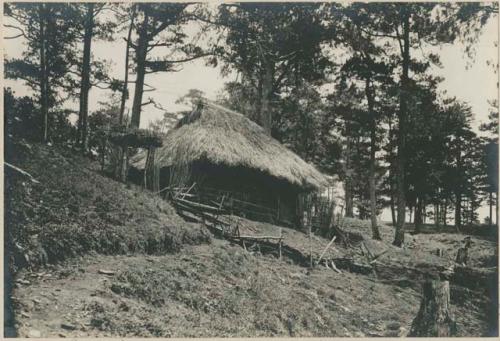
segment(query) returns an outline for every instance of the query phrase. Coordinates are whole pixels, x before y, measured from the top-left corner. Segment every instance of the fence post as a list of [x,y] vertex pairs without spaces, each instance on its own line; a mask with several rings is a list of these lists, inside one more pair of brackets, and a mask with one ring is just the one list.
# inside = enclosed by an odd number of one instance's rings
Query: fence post
[[150,161],[151,153],[151,148],[148,148],[147,151],[146,159],[144,167],[143,181],[143,185],[146,190],[147,188],[147,177],[149,172],[148,171]]

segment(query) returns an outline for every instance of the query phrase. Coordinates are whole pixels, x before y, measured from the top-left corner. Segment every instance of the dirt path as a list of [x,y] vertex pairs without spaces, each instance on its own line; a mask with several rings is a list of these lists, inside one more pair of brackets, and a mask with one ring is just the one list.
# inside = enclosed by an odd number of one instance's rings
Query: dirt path
[[[406,334],[418,308],[420,294],[412,289],[378,282],[374,277],[344,272],[340,274],[320,267],[309,273],[305,268],[277,260],[270,256],[254,255],[224,241],[215,240],[214,244],[189,247],[177,254],[162,256],[90,256],[47,271],[33,274],[20,272],[14,293],[18,335],[22,337],[167,336],[176,337],[231,336],[401,336]],[[465,306],[454,306],[460,328],[460,335],[483,335],[487,329],[486,323],[480,319],[481,306],[472,300]],[[108,275],[99,273],[100,270],[113,271]]]

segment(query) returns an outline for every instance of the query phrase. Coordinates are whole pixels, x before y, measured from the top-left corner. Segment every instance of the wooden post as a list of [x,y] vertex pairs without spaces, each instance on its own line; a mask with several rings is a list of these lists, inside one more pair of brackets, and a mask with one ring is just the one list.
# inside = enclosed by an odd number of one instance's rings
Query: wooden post
[[498,220],[499,211],[498,204],[498,188],[497,191],[495,194],[495,210],[496,214],[495,221],[497,228],[497,230],[499,225]]
[[492,208],[493,204],[493,200],[492,196],[493,192],[491,191],[490,190],[489,197],[489,228],[492,228],[493,224],[493,217],[492,219],[493,213],[492,215],[493,211]]
[[154,169],[153,189],[154,192],[158,192],[160,189],[160,169],[158,165],[153,165]]
[[154,147],[150,147],[151,151],[149,167],[148,174],[149,177],[148,182],[149,188],[154,191],[155,181],[155,152],[156,148]]
[[456,335],[456,323],[449,309],[450,294],[449,281],[430,280],[423,283],[423,295],[420,306],[420,309],[415,319],[414,319],[408,336],[413,337],[447,337]]
[[282,258],[282,229],[281,226],[279,232],[280,230],[279,238],[280,236],[279,243],[279,260],[283,259]]
[[103,137],[101,145],[101,171],[104,171],[105,169],[105,162],[106,144],[106,139],[107,138]]
[[128,173],[129,159],[129,150],[128,146],[124,146],[123,148],[123,152],[124,154],[121,161],[122,164],[120,168],[121,168],[121,172],[120,177],[121,181],[126,182],[127,180]]
[[147,153],[146,159],[144,167],[143,181],[143,185],[146,190],[147,188],[147,178],[149,163],[151,151],[151,148],[148,148]]
[[312,252],[312,237],[311,224],[308,224],[309,235],[310,257],[310,263],[309,267],[311,268],[313,267]]
[[158,174],[155,170],[155,152],[156,148],[152,146],[151,146],[149,147],[148,147],[145,165],[144,170],[144,188],[148,189],[148,188],[154,191],[158,191],[160,189],[155,189],[156,183],[156,179],[155,179]]
[[305,198],[306,200],[306,205],[307,217],[306,222],[308,230],[309,237],[310,261],[309,267],[312,269],[313,265],[312,244],[312,216],[311,218],[312,212],[311,198],[309,195]]
[[277,221],[281,220],[280,219],[280,197],[278,194],[277,211]]

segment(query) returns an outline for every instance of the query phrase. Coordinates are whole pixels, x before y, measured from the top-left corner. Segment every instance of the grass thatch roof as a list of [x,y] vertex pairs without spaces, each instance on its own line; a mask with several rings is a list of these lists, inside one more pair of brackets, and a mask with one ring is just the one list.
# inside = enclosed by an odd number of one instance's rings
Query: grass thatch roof
[[[157,149],[155,163],[161,167],[183,164],[187,164],[200,160],[207,160],[212,163],[230,166],[241,166],[258,170],[301,187],[310,189],[320,187],[327,184],[326,177],[276,140],[265,133],[264,129],[243,115],[208,101],[204,100],[199,109],[195,110],[178,122],[177,126],[168,133],[161,148]],[[131,160],[134,167],[143,169],[146,157],[145,153],[140,153]]]
[[163,142],[162,137],[150,130],[144,129],[116,129],[109,131],[105,132],[109,140],[114,143],[121,146],[126,146],[136,148],[161,147]]

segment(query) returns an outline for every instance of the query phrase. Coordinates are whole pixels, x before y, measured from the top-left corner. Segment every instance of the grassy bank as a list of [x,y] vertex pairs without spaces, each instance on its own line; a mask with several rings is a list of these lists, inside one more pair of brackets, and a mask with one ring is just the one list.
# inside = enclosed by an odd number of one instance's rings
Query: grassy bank
[[5,167],[5,222],[6,250],[12,270],[27,266],[34,267],[80,255],[93,251],[104,254],[125,254],[136,253],[159,254],[178,251],[184,244],[195,244],[209,242],[209,234],[200,226],[184,222],[167,202],[154,195],[139,188],[117,182],[101,174],[97,162],[81,156],[76,156],[74,151],[60,147],[28,143],[24,141],[6,141],[6,161],[30,174],[37,181],[32,181],[29,177],[9,167]]

